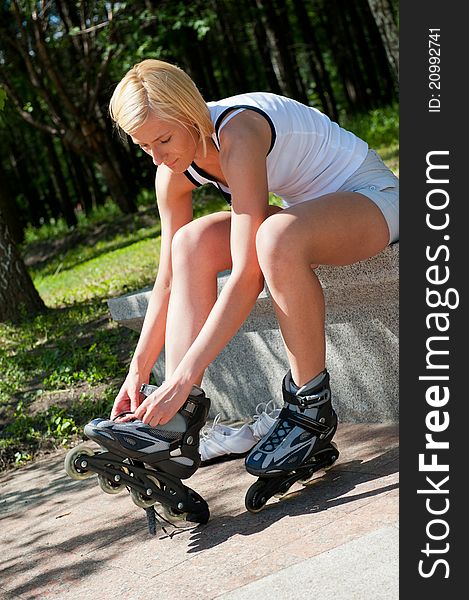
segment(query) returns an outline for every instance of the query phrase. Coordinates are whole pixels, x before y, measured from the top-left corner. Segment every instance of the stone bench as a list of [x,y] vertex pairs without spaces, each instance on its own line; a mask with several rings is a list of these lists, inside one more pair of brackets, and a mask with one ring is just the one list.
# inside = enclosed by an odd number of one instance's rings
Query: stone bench
[[[390,246],[377,256],[353,265],[344,267],[321,267],[316,270],[323,286],[326,300],[327,367],[330,373],[334,405],[340,420],[351,422],[398,422],[398,361],[399,243]],[[277,404],[281,404],[281,379],[289,367],[268,290],[264,289],[247,319],[239,331],[206,371],[203,386],[212,401],[211,417],[220,412],[223,419],[244,420],[251,418],[258,403],[274,399]],[[137,331],[141,330],[151,288],[108,300],[112,318],[121,324]],[[164,357],[160,357],[153,370],[158,383],[162,381],[164,372]],[[219,273],[219,291],[223,286],[230,273]]]

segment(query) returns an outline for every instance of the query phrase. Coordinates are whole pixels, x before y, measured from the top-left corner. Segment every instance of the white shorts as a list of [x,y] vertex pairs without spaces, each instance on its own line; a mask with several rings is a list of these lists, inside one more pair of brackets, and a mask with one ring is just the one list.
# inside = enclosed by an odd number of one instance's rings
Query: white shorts
[[349,191],[361,193],[371,199],[380,209],[387,223],[390,234],[389,244],[395,242],[399,239],[399,180],[385,164],[375,150],[370,149],[366,157],[360,166],[344,183],[337,191]]

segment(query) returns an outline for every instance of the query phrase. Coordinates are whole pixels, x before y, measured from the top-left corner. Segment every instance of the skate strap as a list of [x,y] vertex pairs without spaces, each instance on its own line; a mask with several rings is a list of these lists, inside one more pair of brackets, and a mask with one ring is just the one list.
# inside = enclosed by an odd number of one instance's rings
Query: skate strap
[[317,393],[311,393],[307,395],[303,396],[297,395],[283,388],[283,396],[285,401],[291,404],[305,408],[313,406],[318,406],[327,402],[331,399],[331,392],[329,386],[321,387]]
[[158,389],[158,386],[153,385],[149,384],[142,384],[139,391],[146,397],[147,397],[152,394],[152,393]]
[[[194,397],[190,395],[180,410],[185,410],[188,414],[193,414],[196,408],[196,403],[193,401]],[[157,390],[158,386],[153,385],[149,384],[142,384],[140,388],[140,393],[147,397]]]
[[312,432],[319,435],[327,434],[331,428],[328,426],[315,420],[292,411],[287,408],[283,408],[280,413],[278,417],[279,421],[283,419],[300,426],[304,429]]

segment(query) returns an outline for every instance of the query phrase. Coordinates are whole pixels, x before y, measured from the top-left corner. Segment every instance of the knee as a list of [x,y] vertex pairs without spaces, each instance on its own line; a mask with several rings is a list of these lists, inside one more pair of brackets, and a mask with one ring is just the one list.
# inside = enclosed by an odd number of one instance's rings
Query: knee
[[197,228],[192,222],[181,227],[174,235],[172,240],[171,249],[173,267],[179,268],[191,268],[191,264],[196,260],[199,261],[203,260],[204,245],[201,242],[201,236]]
[[256,237],[256,246],[259,263],[265,275],[272,273],[277,273],[284,267],[291,263],[292,258],[290,245],[291,245],[287,224],[277,215],[272,215],[263,222],[259,228]]
[[173,236],[171,247],[173,273],[182,271],[201,274],[206,273],[210,275],[229,268],[231,263],[229,245],[229,227],[225,231],[218,223],[213,224],[202,217],[182,226]]

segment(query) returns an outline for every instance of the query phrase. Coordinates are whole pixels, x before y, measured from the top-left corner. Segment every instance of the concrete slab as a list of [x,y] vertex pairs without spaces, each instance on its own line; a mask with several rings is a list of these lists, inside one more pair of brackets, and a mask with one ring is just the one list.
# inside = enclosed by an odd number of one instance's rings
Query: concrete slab
[[[296,485],[282,500],[272,500],[262,512],[250,515],[244,507],[244,493],[256,479],[245,471],[242,459],[200,468],[187,484],[199,492],[209,503],[212,517],[207,525],[194,528],[158,530],[156,537],[148,534],[144,512],[132,503],[127,493],[111,496],[102,493],[94,478],[79,482],[70,480],[63,471],[63,451],[0,478],[0,598],[79,600],[91,597],[95,600],[191,599],[242,598],[315,598],[315,590],[321,590],[321,597],[391,600],[397,599],[398,430],[394,424],[342,424],[335,437],[342,454],[334,468],[318,476],[307,486]],[[291,588],[296,595],[286,595]]]
[[317,556],[286,568],[263,579],[252,583],[219,597],[225,600],[265,600],[267,589],[271,597],[286,600],[303,600],[307,598],[334,598],[334,600],[362,600],[367,597],[377,600],[394,600],[399,598],[398,575],[398,528],[389,526],[370,533],[360,538]]

